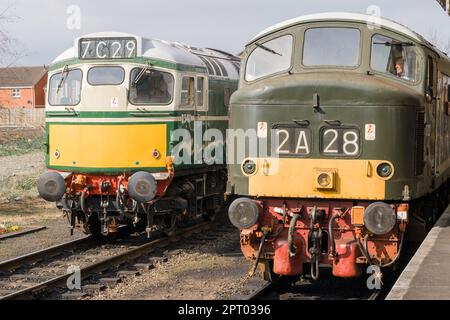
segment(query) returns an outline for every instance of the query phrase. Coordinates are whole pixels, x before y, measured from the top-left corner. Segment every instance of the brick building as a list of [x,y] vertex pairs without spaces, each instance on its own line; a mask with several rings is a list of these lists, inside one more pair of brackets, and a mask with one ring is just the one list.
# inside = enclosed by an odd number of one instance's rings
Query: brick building
[[10,68],[0,68],[0,108],[45,108],[45,93],[44,89],[47,82],[47,70],[43,67],[14,67]]

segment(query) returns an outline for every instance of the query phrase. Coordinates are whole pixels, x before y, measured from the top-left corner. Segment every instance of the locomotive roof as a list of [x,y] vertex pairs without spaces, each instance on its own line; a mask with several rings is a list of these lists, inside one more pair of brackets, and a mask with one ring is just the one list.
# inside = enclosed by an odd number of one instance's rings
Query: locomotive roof
[[[199,55],[213,58],[223,59],[239,61],[239,57],[233,55],[223,51],[209,48],[200,48],[177,42],[170,42],[162,40],[146,38],[127,33],[113,32],[99,32],[82,36],[75,39],[74,46],[68,49],[58,56],[52,63],[53,64],[72,59],[77,59],[79,52],[79,40],[85,38],[117,38],[132,37],[137,39],[138,45],[141,44],[141,53],[138,52],[138,57],[156,59],[170,62],[182,65],[186,65],[196,67],[200,67],[206,69],[206,66]],[[227,64],[225,67],[230,68]],[[231,70],[229,73],[234,74]]]
[[[252,40],[252,42],[264,36],[288,27],[303,23],[311,22],[330,21],[364,22],[365,23],[373,20],[373,16],[357,13],[335,12],[330,12],[326,13],[321,13],[301,16],[288,20],[279,23],[267,28],[255,36]],[[394,21],[384,18],[380,18],[379,22],[382,27],[401,33],[415,40],[431,46],[431,44],[420,35],[407,27]]]
[[[347,22],[353,22],[366,23],[373,20],[373,16],[359,13],[339,12],[328,12],[326,13],[320,13],[301,16],[281,22],[267,28],[255,36],[251,41],[251,43],[265,36],[286,28],[303,23],[318,22],[334,22],[338,21]],[[446,65],[450,65],[450,59],[446,53],[437,48],[418,33],[399,23],[389,19],[380,17],[378,21],[377,21],[381,27],[404,35],[428,47],[436,53],[443,60]]]

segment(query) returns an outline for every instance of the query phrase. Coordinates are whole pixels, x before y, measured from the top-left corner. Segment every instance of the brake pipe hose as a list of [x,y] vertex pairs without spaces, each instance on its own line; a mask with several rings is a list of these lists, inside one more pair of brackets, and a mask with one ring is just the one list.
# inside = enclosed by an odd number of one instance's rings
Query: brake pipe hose
[[255,262],[253,266],[248,275],[249,277],[253,277],[255,273],[261,256],[265,242],[266,238],[269,233],[269,230],[265,230],[261,239]]
[[[400,257],[404,241],[404,232],[401,232],[400,235],[399,245],[397,254],[393,260],[386,264],[380,264],[379,267],[388,267],[393,265],[399,258]],[[366,252],[368,253],[368,235],[366,235],[366,237],[364,239],[364,247]]]
[[289,255],[292,259],[296,254],[296,248],[294,242],[294,235],[296,224],[299,218],[300,218],[300,214],[293,214],[289,227],[288,238]]
[[367,261],[370,266],[372,266],[373,265],[370,257],[368,253],[368,251],[366,251],[367,247],[367,245],[366,247],[368,235],[366,235],[364,239],[364,244],[365,244],[364,248],[361,244],[360,238],[358,237],[356,242],[362,254],[363,254]]
[[330,218],[328,227],[330,243],[331,243],[331,256],[334,257],[336,256],[336,247],[334,239],[333,226],[334,221],[340,216],[336,215],[335,215]]

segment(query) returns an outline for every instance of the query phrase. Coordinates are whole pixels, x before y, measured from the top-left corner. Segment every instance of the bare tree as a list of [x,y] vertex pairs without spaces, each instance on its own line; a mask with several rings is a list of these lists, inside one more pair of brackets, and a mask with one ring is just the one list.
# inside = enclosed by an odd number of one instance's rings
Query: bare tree
[[19,20],[19,17],[13,13],[13,5],[10,5],[5,8],[0,8],[0,66],[5,67],[9,67],[15,64],[22,58],[26,56],[26,52],[19,50],[19,42],[10,35],[8,31],[7,26]]

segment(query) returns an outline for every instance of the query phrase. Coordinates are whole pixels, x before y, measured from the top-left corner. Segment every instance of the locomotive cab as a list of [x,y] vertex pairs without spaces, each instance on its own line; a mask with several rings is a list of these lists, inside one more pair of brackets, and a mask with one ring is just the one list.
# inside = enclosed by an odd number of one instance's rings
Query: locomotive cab
[[[448,60],[419,35],[399,24],[384,19],[378,28],[368,25],[365,14],[329,13],[301,17],[278,24],[261,32],[247,46],[244,52],[239,90],[232,96],[230,128],[246,133],[245,140],[234,135],[231,154],[235,157],[229,167],[228,192],[238,197],[229,209],[230,220],[241,232],[241,249],[252,264],[252,275],[258,265],[268,281],[277,276],[298,276],[308,271],[313,279],[318,279],[320,267],[327,266],[332,268],[334,276],[346,278],[359,277],[365,265],[388,267],[394,265],[401,253],[408,224],[412,221],[428,221],[437,218],[422,208],[425,200],[440,198],[437,207],[443,208],[447,201],[447,182],[450,171],[446,163],[450,141],[443,134],[437,139],[435,121],[439,116],[441,129],[450,125],[449,119],[443,116],[444,108],[429,97],[429,88],[435,86],[438,65],[442,81],[448,84]],[[449,100],[447,93],[441,93],[444,102]]]

